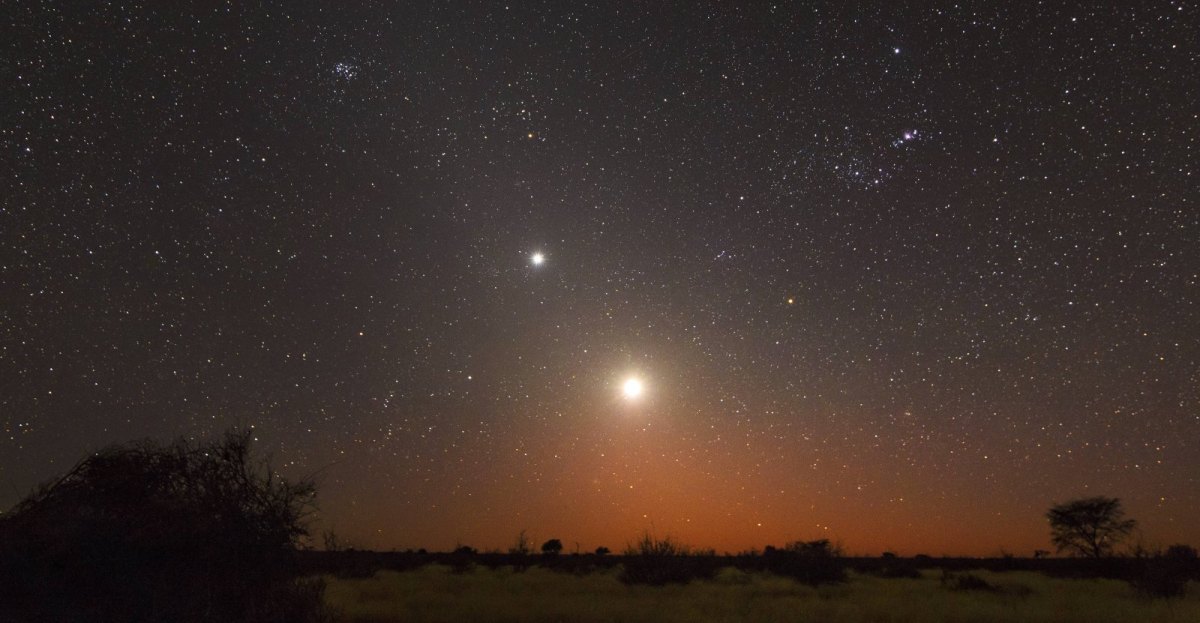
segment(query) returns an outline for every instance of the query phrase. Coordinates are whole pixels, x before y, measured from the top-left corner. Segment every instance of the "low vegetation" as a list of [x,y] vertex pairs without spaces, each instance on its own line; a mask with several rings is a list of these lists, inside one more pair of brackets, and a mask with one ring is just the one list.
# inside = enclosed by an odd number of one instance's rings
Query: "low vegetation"
[[975,571],[956,574],[943,583],[941,571],[923,570],[917,578],[886,579],[868,575],[850,574],[845,583],[814,586],[766,572],[749,572],[729,567],[718,569],[710,579],[658,586],[623,583],[619,567],[578,577],[535,566],[522,574],[507,568],[477,567],[466,573],[455,573],[445,565],[434,565],[403,572],[382,571],[367,579],[328,578],[327,601],[341,611],[346,622],[437,621],[570,621],[593,622],[624,621],[798,621],[983,622],[1018,621],[1191,623],[1200,619],[1200,590],[1193,584],[1186,596],[1172,600],[1146,599],[1121,580],[1053,578],[1040,573]]
[[669,584],[682,584],[698,578],[710,578],[716,573],[718,566],[713,556],[703,555],[693,555],[687,546],[669,538],[657,538],[646,532],[639,540],[631,544],[626,548],[621,572],[618,577],[627,584],[643,584],[657,586]]
[[769,547],[764,551],[763,557],[766,569],[775,574],[791,578],[803,583],[815,586],[823,584],[834,584],[846,581],[846,572],[840,549],[832,545],[829,540],[822,539],[813,541],[791,543],[780,549]]

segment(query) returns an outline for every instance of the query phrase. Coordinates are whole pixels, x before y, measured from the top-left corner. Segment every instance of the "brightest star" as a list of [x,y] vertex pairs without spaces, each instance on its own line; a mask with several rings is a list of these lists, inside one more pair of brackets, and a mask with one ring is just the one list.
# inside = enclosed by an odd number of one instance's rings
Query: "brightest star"
[[638,378],[629,378],[622,384],[622,393],[626,398],[633,399],[641,395],[643,391],[643,384]]
[[544,263],[545,259],[544,255],[540,252],[536,252],[531,255],[530,261],[534,266],[538,266]]

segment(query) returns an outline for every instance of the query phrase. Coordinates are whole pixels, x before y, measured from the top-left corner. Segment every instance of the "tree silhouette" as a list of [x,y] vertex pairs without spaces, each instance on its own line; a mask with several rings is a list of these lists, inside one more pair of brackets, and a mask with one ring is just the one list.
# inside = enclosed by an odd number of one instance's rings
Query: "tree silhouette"
[[563,545],[559,539],[550,539],[541,546],[541,550],[544,554],[551,555],[558,555],[563,549]]
[[[65,475],[39,488],[0,519],[0,606],[0,621],[12,614],[17,620],[96,621],[248,621],[279,617],[278,608],[305,600],[319,610],[319,590],[300,599],[295,591],[295,550],[307,533],[304,521],[313,508],[314,485],[310,482],[290,483],[278,477],[265,462],[253,462],[250,452],[251,432],[228,432],[222,441],[196,445],[181,440],[163,447],[149,441],[108,448],[85,458]],[[312,620],[314,612],[292,612],[279,620]]]
[[610,549],[604,546],[600,546],[596,548],[595,553],[596,555],[603,556],[608,555],[611,551]]
[[1098,496],[1074,500],[1054,506],[1045,514],[1051,525],[1052,541],[1059,552],[1069,552],[1083,557],[1100,558],[1110,555],[1115,545],[1128,536],[1136,526],[1136,520],[1125,518],[1119,499]]

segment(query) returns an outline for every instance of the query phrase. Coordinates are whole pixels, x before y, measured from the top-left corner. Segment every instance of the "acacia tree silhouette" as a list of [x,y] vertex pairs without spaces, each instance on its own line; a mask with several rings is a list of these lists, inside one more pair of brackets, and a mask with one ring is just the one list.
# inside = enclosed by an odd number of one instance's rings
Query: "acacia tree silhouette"
[[309,480],[292,483],[278,477],[267,464],[250,458],[251,432],[230,432],[220,441],[196,445],[180,440],[164,447],[148,441],[110,447],[83,459],[63,476],[37,489],[0,519],[0,619],[75,621],[210,621],[321,620],[320,587],[301,596],[294,581],[295,549],[307,535],[306,519],[313,510],[315,487]]
[[1131,533],[1138,523],[1132,519],[1124,519],[1124,511],[1118,498],[1097,496],[1079,499],[1052,506],[1046,514],[1051,526],[1052,541],[1059,552],[1069,552],[1083,557],[1100,558],[1110,555],[1114,547]]

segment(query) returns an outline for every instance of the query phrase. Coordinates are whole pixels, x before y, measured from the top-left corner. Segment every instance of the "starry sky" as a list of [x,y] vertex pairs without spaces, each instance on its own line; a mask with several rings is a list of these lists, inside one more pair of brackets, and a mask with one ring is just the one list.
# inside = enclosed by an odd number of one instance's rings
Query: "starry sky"
[[254,426],[259,447],[283,474],[318,478],[322,528],[361,548],[508,548],[520,530],[583,548],[620,547],[646,530],[724,552],[811,538],[836,538],[852,553],[992,554],[1050,549],[1045,509],[1084,494],[1121,497],[1145,544],[1200,543],[1200,107],[1197,7],[1192,3],[937,3],[477,2],[79,3],[31,0],[5,10],[0,32],[0,509],[96,448],[134,438],[210,438],[233,426]]

